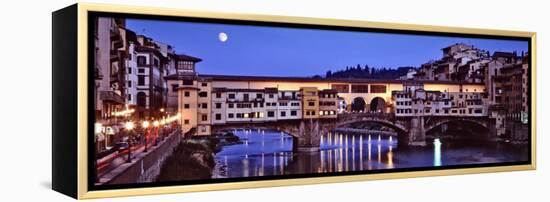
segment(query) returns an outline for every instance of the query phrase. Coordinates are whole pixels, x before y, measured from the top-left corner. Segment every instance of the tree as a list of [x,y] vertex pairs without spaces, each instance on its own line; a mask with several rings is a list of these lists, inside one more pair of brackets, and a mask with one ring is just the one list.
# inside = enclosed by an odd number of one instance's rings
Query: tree
[[326,72],[326,76],[324,77],[328,78],[332,77],[332,72],[333,71],[329,70]]

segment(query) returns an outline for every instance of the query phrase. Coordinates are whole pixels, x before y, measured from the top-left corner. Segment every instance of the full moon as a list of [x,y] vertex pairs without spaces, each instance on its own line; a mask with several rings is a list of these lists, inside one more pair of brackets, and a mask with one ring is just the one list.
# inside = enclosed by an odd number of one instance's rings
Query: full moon
[[222,32],[220,33],[219,33],[218,37],[221,42],[224,42],[228,40],[228,35],[226,33]]

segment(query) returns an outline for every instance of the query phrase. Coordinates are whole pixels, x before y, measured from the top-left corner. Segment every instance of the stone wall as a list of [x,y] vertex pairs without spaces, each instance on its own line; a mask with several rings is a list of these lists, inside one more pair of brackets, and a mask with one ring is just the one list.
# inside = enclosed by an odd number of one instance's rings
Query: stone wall
[[135,183],[152,182],[158,175],[160,171],[162,165],[165,159],[171,155],[174,149],[179,143],[181,139],[181,133],[176,131],[156,146],[151,147],[148,152],[138,156],[133,159],[131,164],[125,164],[116,169],[110,172],[117,172],[113,174],[113,178],[104,184],[128,184]]

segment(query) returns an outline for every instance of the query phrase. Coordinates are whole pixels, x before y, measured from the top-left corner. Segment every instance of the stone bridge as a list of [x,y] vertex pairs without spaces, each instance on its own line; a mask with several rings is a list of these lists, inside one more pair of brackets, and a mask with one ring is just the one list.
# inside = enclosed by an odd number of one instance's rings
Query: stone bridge
[[392,114],[384,113],[344,113],[338,115],[337,119],[303,119],[266,122],[227,123],[222,125],[212,125],[212,133],[219,133],[223,131],[237,129],[255,129],[259,128],[279,130],[285,132],[293,137],[293,150],[298,151],[319,151],[321,134],[325,134],[338,128],[350,128],[351,125],[358,123],[376,123],[392,129],[397,133],[399,144],[404,144],[416,146],[422,146],[426,145],[426,133],[443,124],[457,121],[470,122],[491,130],[490,122],[487,117],[453,117],[449,116],[433,117],[424,116],[402,117],[397,117]]

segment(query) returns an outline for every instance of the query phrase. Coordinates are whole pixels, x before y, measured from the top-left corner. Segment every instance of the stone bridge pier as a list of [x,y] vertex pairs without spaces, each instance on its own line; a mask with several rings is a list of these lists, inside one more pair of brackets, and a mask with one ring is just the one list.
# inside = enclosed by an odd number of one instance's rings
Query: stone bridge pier
[[426,146],[426,134],[424,117],[422,116],[415,116],[417,117],[412,117],[410,120],[410,124],[408,134],[408,145],[415,146]]

